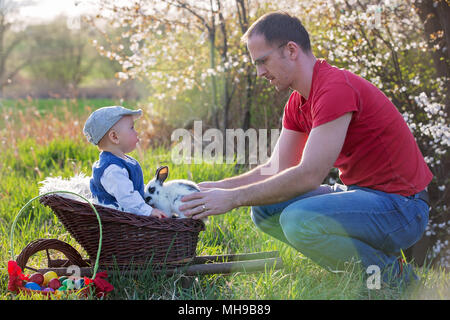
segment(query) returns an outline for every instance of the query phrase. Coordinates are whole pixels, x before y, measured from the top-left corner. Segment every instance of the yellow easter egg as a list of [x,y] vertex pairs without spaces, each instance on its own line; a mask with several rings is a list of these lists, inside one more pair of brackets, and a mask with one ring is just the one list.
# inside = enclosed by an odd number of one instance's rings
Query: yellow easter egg
[[44,274],[44,278],[43,285],[46,286],[49,282],[51,280],[55,278],[58,278],[58,275],[53,271],[49,271]]

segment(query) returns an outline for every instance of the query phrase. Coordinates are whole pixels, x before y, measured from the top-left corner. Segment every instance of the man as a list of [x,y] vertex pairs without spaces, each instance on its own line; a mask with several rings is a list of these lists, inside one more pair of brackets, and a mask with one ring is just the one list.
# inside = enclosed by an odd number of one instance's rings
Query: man
[[[414,139],[403,118],[388,98],[372,84],[348,71],[330,66],[326,61],[317,59],[312,52],[308,33],[297,18],[281,12],[265,14],[251,26],[244,36],[258,76],[264,77],[279,90],[293,89],[284,110],[283,127],[272,155],[267,163],[239,176],[216,182],[206,182],[199,184],[203,191],[184,197],[185,204],[182,208],[187,216],[197,218],[224,213],[240,206],[252,206],[252,219],[261,230],[290,245],[323,267],[333,270],[341,269],[346,261],[358,259],[364,267],[377,266],[382,272],[384,282],[409,280],[413,275],[408,265],[406,272],[399,258],[400,250],[410,247],[421,238],[427,223],[429,207],[426,188],[433,177]],[[341,181],[346,185],[320,185],[333,166],[339,169]]]

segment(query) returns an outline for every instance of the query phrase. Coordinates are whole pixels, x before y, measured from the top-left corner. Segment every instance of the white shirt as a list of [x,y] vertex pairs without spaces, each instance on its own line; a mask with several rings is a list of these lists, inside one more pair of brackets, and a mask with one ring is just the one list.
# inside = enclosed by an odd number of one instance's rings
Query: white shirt
[[116,165],[112,164],[105,169],[100,181],[105,190],[114,197],[119,205],[119,210],[132,213],[139,215],[150,216],[152,212],[153,208],[145,202],[140,193],[134,189],[133,183],[130,179],[127,170]]

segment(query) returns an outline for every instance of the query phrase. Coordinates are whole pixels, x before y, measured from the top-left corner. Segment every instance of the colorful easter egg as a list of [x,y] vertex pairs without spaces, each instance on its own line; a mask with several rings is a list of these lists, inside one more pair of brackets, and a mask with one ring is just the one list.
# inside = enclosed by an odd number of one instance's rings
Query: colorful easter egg
[[62,286],[58,288],[57,291],[65,291],[68,289],[64,286]]
[[47,286],[47,285],[51,279],[58,278],[57,274],[53,271],[49,271],[44,274],[44,278],[43,285],[46,286]]
[[32,274],[29,278],[29,281],[32,282],[36,283],[41,286],[43,284],[44,280],[44,276],[40,273],[36,273]]
[[61,285],[60,280],[58,278],[54,278],[50,280],[48,284],[48,287],[54,290],[58,289]]
[[54,292],[55,290],[49,287],[47,287],[41,290],[44,292]]
[[60,275],[59,280],[61,283],[65,280],[69,278],[66,276],[61,276]]
[[41,290],[41,288],[37,283],[31,282],[29,282],[25,284],[25,288],[33,290]]

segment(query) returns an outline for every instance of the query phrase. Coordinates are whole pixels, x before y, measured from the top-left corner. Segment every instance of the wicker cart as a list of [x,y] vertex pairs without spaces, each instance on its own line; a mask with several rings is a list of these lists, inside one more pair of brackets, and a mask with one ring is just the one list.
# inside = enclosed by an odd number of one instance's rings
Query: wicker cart
[[[96,273],[98,267],[103,270],[122,270],[133,271],[130,265],[138,268],[150,264],[155,271],[170,274],[181,272],[186,275],[210,274],[214,273],[225,274],[237,272],[254,272],[272,268],[277,269],[282,268],[282,261],[277,252],[268,252],[232,255],[206,256],[195,256],[199,233],[205,229],[204,223],[200,220],[188,219],[163,219],[141,216],[93,204],[88,201],[80,201],[61,196],[61,192],[52,192],[46,195],[39,196],[41,203],[51,208],[54,213],[67,230],[88,254],[89,258],[83,258],[79,252],[67,243],[57,239],[38,239],[28,244],[17,257],[16,262],[23,270],[27,268],[38,272],[54,271],[59,275],[65,275],[69,266],[78,266],[81,271],[81,276],[90,276]],[[28,259],[36,253],[43,250],[47,251],[48,264],[47,268],[35,269],[27,266]],[[67,259],[51,259],[50,255],[48,250],[57,250],[64,254]]]

